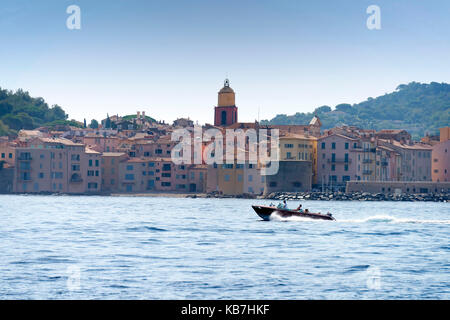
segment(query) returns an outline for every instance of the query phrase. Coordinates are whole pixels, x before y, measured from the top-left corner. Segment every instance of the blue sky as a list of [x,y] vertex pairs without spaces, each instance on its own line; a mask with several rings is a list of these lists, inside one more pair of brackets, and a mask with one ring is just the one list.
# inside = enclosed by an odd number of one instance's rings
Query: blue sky
[[[412,82],[450,82],[450,0],[370,0],[303,1],[299,0],[195,0],[185,1],[175,0],[147,1],[129,0],[70,0],[2,0],[0,10],[0,87],[11,89],[22,88],[34,96],[42,96],[51,104],[59,104],[75,119],[103,119],[107,114],[128,114],[143,110],[157,119],[172,121],[178,117],[190,117],[200,123],[213,122],[213,108],[217,101],[217,93],[227,76],[237,94],[240,121],[253,121],[259,117],[266,120],[280,113],[289,114],[311,111],[322,105],[334,106],[340,103],[356,103],[394,90],[398,84]],[[73,3],[81,8],[81,30],[67,30],[66,25],[66,8]],[[381,8],[381,30],[368,30],[366,8],[373,3]]]

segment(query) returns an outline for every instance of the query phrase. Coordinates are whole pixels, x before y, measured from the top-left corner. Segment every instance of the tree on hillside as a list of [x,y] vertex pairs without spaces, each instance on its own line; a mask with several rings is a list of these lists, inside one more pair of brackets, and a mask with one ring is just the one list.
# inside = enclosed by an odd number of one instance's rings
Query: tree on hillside
[[94,119],[92,119],[90,124],[89,127],[93,129],[98,129],[99,125],[98,121]]

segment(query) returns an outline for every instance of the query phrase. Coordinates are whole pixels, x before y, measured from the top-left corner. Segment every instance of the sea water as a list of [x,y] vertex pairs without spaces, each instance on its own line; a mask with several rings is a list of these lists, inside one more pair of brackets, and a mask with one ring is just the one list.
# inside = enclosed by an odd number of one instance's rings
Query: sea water
[[[450,299],[450,204],[425,202],[302,201],[303,207],[313,212],[332,212],[337,221],[324,221],[293,218],[286,219],[274,216],[271,221],[262,221],[251,208],[252,204],[268,205],[271,201],[261,200],[142,197],[50,196],[2,195],[0,199],[0,299]],[[300,202],[288,202],[288,207],[295,208]]]

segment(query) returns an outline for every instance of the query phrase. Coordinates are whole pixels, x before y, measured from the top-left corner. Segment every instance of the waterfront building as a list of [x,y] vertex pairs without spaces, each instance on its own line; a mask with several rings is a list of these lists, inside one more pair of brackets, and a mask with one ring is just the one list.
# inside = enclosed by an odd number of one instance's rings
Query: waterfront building
[[397,159],[395,175],[389,180],[406,181],[431,181],[431,160],[432,146],[422,143],[415,143],[403,141],[378,139],[378,144],[389,148],[395,151],[400,157],[400,162]]
[[38,138],[29,141],[28,146],[15,148],[15,168],[13,192],[32,193],[48,192],[55,193],[72,193],[76,194],[93,193],[98,193],[101,189],[101,173],[100,168],[101,154],[84,146],[83,144],[78,144],[66,139]]
[[279,167],[278,172],[274,175],[265,176],[264,193],[268,194],[272,192],[283,191],[295,192],[300,191],[310,191],[313,183],[317,182],[317,138],[308,135],[288,133],[283,133],[279,139]]
[[171,158],[149,157],[147,158],[130,158],[124,161],[119,161],[119,185],[118,187],[120,192],[135,193],[142,193],[154,191],[165,192],[204,192],[206,185],[206,167],[201,165],[174,164]]
[[347,181],[354,180],[362,180],[364,175],[368,175],[367,166],[370,158],[364,151],[362,140],[340,134],[330,132],[329,135],[322,136],[317,141],[317,186],[323,188],[327,187],[331,188],[335,187],[340,188],[345,187]]
[[440,128],[440,138],[439,143],[435,144],[432,148],[432,180],[438,182],[445,182],[450,181],[450,127]]
[[120,163],[126,161],[128,158],[126,153],[120,152],[104,152],[101,157],[102,157],[101,162],[101,167],[102,181],[101,188],[102,192],[120,192],[119,183],[119,177]]

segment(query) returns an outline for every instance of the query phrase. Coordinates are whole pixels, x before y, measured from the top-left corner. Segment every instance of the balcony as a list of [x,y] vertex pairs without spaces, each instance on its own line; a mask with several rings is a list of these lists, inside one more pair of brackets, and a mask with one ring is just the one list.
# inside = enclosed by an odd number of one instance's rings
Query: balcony
[[70,183],[78,183],[83,182],[83,179],[77,174],[73,174],[71,178],[70,179]]
[[388,166],[388,162],[386,161],[381,161],[381,166]]
[[352,161],[352,159],[338,158],[334,158],[336,159],[327,159],[327,162],[330,163],[334,164],[335,163],[341,163],[350,164]]
[[20,161],[31,161],[32,159],[31,155],[21,154],[17,159]]

